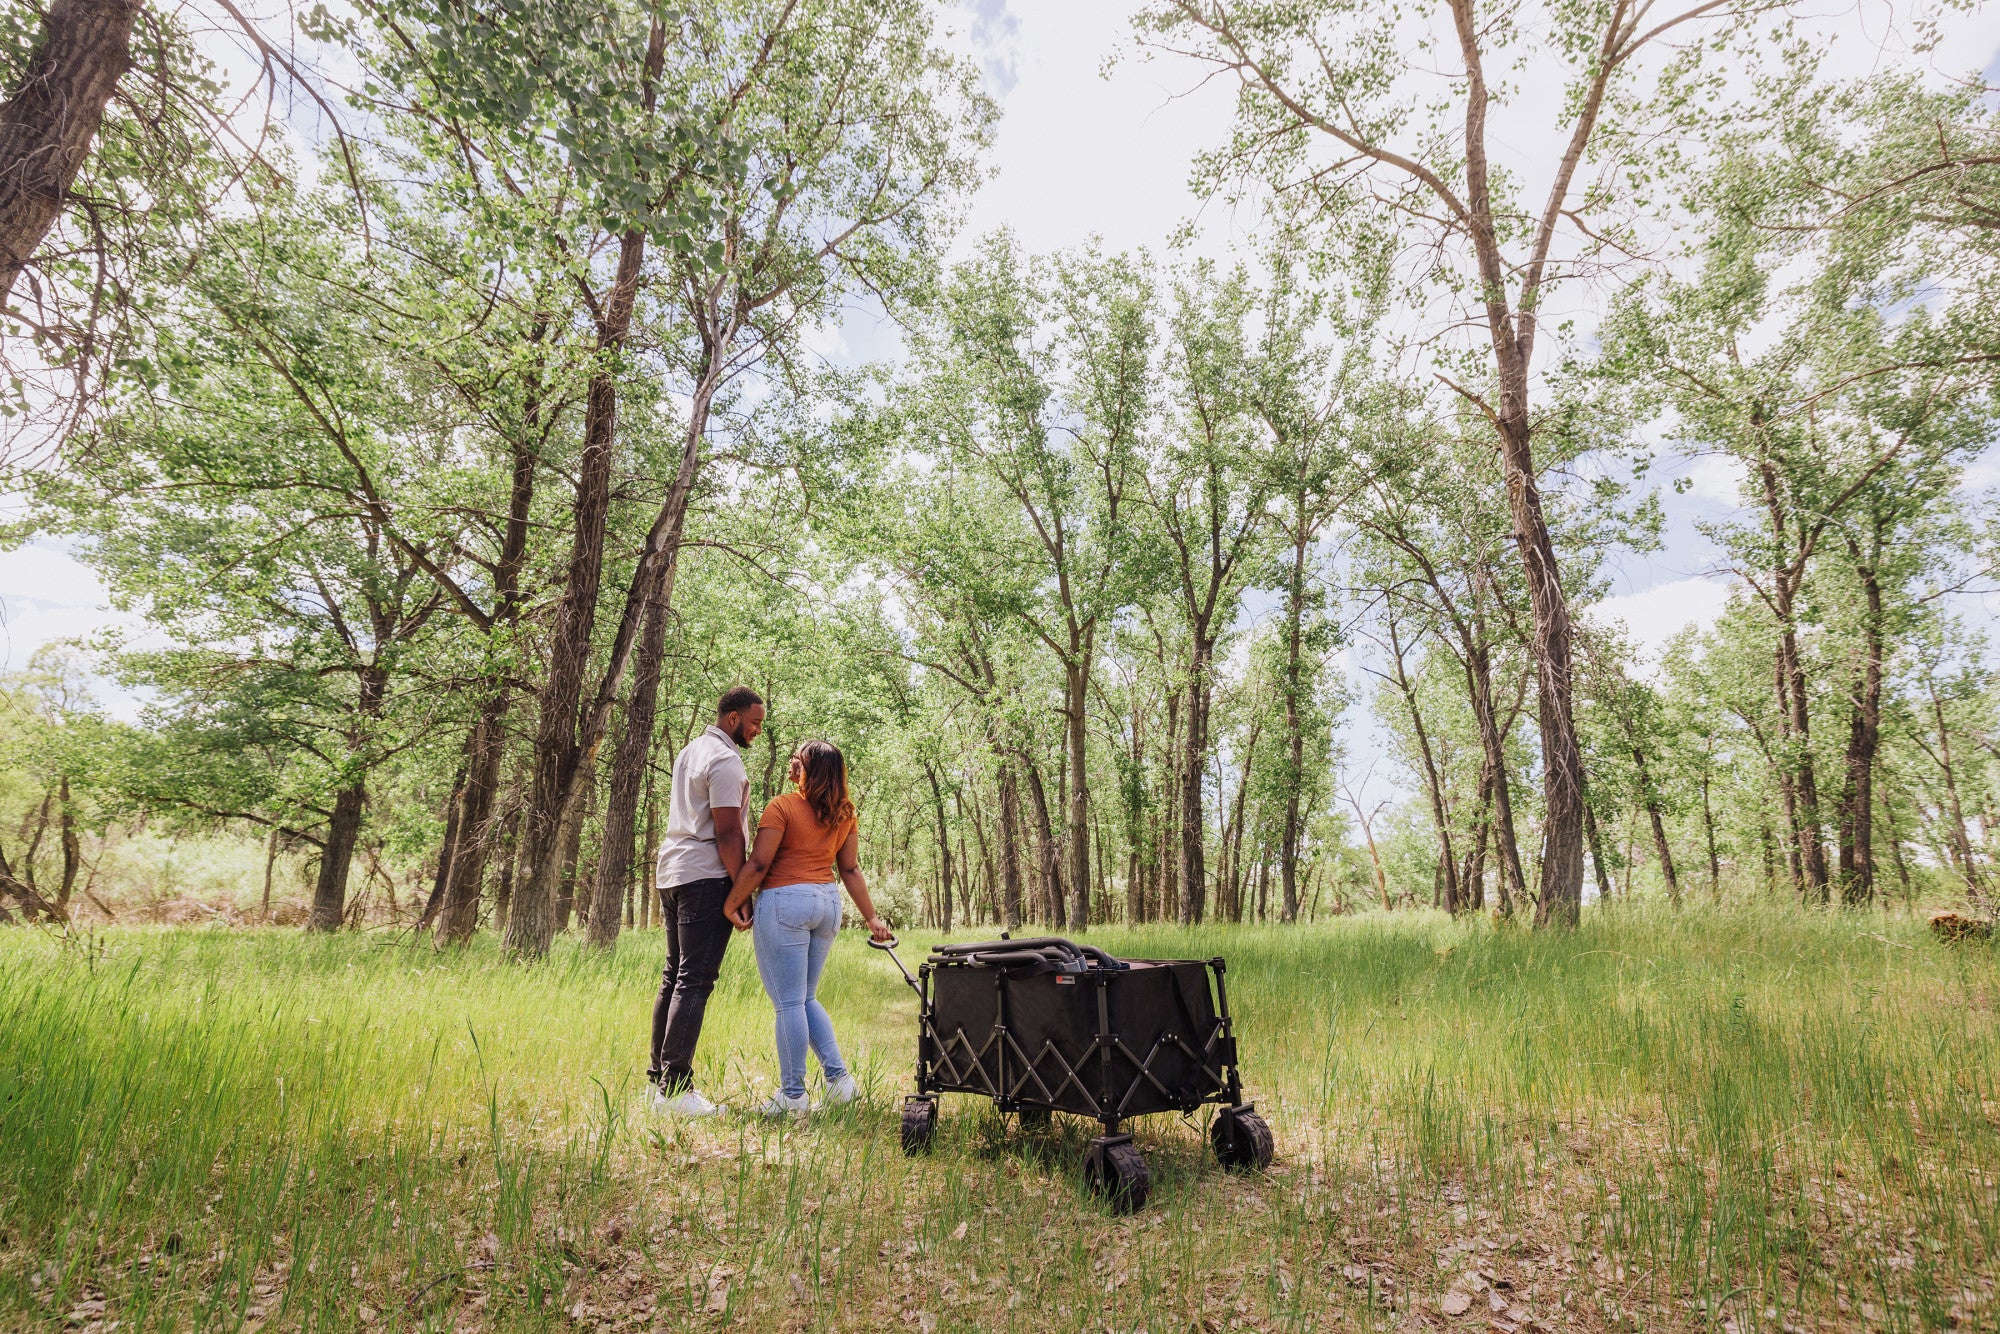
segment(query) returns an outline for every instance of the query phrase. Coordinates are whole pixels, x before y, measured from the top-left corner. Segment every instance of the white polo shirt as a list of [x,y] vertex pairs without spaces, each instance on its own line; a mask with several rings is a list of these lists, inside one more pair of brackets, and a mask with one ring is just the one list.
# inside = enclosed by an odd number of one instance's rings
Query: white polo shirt
[[681,751],[674,763],[668,821],[656,862],[656,888],[675,887],[728,874],[717,851],[713,811],[714,806],[739,808],[746,848],[749,842],[748,777],[742,757],[732,737],[712,724]]

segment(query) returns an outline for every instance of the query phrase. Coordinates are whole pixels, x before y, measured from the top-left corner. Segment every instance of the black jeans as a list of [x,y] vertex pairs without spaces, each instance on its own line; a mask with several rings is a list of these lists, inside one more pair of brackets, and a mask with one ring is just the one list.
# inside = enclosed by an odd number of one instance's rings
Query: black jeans
[[690,1086],[694,1056],[710,997],[734,929],[722,911],[733,882],[727,877],[714,877],[660,890],[668,953],[653,1014],[651,1058],[647,1078],[670,1094]]

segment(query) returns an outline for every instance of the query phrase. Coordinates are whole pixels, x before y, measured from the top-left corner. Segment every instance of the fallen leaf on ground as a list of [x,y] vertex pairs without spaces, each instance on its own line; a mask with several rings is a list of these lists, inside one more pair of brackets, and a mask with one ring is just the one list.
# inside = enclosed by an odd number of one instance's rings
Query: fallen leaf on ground
[[1454,1290],[1447,1293],[1443,1299],[1441,1309],[1448,1316],[1463,1316],[1471,1307],[1471,1296],[1461,1291]]

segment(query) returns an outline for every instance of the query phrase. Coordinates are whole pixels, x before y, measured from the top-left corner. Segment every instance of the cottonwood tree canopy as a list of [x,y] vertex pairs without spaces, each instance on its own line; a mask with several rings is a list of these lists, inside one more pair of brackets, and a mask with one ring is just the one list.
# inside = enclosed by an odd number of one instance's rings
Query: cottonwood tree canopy
[[[267,80],[308,89],[318,132],[246,136],[198,42],[149,8],[103,13],[69,0],[8,29],[0,167],[13,403],[49,446],[10,465],[28,509],[10,535],[69,541],[146,633],[88,659],[144,695],[136,724],[30,673],[0,807],[0,888],[13,918],[77,912],[112,839],[141,820],[256,839],[266,887],[310,883],[312,927],[394,919],[456,946],[490,930],[528,960],[573,928],[598,947],[656,918],[646,880],[672,762],[730,683],[756,686],[772,710],[749,766],[758,804],[782,789],[790,747],[824,734],[850,755],[866,863],[895,919],[936,924],[1283,920],[1420,905],[1571,925],[1588,897],[1779,894],[1852,907],[1947,895],[1990,907],[2000,752],[1983,612],[1997,547],[1979,477],[1994,429],[1992,90],[1903,68],[1860,85],[1834,79],[1782,13],[1729,5],[1512,8],[1164,0],[1133,15],[1137,50],[1167,72],[1234,82],[1230,113],[1189,156],[1199,191],[1236,207],[1242,243],[1228,254],[1193,221],[1159,254],[1088,241],[1036,254],[1009,231],[959,235],[999,113],[929,0],[736,0],[669,8],[568,0],[489,6],[386,0],[301,16],[302,47],[259,46]],[[1704,542],[1729,601],[1712,623],[1668,639],[1605,608],[1633,556]],[[86,10],[132,36],[91,49],[99,120],[65,122],[49,180],[7,172]],[[1664,486],[1696,481],[1719,502],[1691,538]]]

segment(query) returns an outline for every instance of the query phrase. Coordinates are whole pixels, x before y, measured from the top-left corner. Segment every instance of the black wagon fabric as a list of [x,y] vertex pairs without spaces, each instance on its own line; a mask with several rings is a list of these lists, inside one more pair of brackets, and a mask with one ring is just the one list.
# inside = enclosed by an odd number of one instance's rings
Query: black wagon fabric
[[1128,968],[1069,973],[1034,967],[992,967],[936,960],[932,969],[932,1030],[927,1036],[934,1082],[940,1089],[976,1093],[1091,1117],[1127,1117],[1161,1111],[1191,1109],[1222,1088],[1223,1054],[1214,1045],[1219,1025],[1208,983],[1208,965],[1198,961],[1131,960]]

